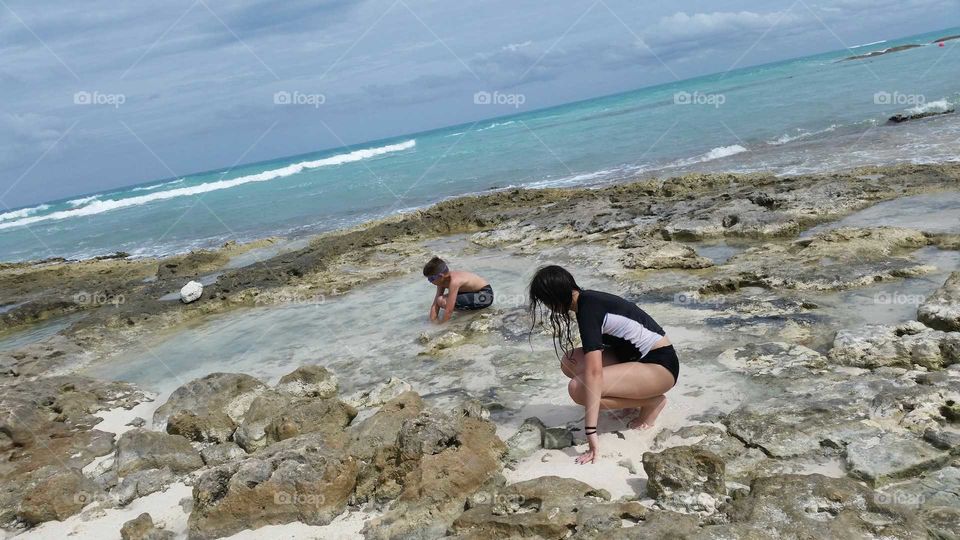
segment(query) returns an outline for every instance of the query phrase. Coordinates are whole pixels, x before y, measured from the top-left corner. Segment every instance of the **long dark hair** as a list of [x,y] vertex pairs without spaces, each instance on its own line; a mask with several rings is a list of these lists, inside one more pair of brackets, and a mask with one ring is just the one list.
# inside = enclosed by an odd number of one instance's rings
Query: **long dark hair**
[[581,290],[574,278],[568,271],[558,265],[550,265],[539,268],[529,283],[529,307],[532,318],[531,334],[537,323],[538,314],[541,322],[545,319],[545,311],[549,313],[549,319],[553,333],[553,343],[556,354],[559,360],[561,351],[566,354],[575,347],[571,333],[572,320],[570,314],[573,292]]

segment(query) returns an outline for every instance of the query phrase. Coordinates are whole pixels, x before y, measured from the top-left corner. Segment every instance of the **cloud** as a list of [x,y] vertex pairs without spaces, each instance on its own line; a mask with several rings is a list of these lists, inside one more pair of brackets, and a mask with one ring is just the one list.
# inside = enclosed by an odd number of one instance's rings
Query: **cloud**
[[69,126],[60,118],[30,113],[24,114],[18,114],[0,113],[0,165],[8,165],[26,160],[33,160],[47,151],[55,154],[58,150],[54,145],[64,134]]
[[647,40],[652,46],[661,46],[674,45],[678,42],[702,42],[706,40],[741,40],[750,36],[762,34],[776,27],[789,27],[805,22],[806,18],[788,11],[761,13],[743,11],[735,13],[730,12],[695,13],[690,15],[682,11],[660,19],[656,25],[645,32]]

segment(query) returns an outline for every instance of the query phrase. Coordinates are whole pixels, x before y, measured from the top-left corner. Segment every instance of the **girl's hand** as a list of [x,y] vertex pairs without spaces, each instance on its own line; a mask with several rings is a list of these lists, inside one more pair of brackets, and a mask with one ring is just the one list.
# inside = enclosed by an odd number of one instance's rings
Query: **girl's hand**
[[595,463],[599,457],[599,440],[597,434],[592,434],[587,436],[589,447],[588,451],[582,454],[575,459],[575,463],[580,464]]

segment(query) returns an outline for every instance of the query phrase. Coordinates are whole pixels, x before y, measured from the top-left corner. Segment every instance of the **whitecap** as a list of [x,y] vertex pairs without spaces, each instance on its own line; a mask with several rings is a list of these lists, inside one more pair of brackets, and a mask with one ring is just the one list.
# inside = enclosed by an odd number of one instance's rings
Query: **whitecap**
[[313,161],[308,161],[291,164],[280,168],[227,180],[221,180],[198,185],[153,192],[149,194],[120,199],[94,200],[83,206],[69,210],[65,210],[39,216],[24,213],[10,219],[21,218],[14,221],[0,222],[0,229],[16,227],[49,220],[57,220],[80,216],[94,215],[113,210],[146,204],[151,202],[227,189],[252,182],[262,182],[293,175],[306,170],[355,162],[389,153],[415,148],[416,140],[409,140],[401,143],[374,148],[358,150]]

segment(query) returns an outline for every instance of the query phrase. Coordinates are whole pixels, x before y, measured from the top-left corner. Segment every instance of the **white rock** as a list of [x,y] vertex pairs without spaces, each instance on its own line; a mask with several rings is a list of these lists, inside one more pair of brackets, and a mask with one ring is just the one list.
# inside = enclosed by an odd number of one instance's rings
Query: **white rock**
[[200,282],[194,281],[190,281],[180,289],[181,301],[184,303],[190,303],[200,298],[203,291],[203,286]]

